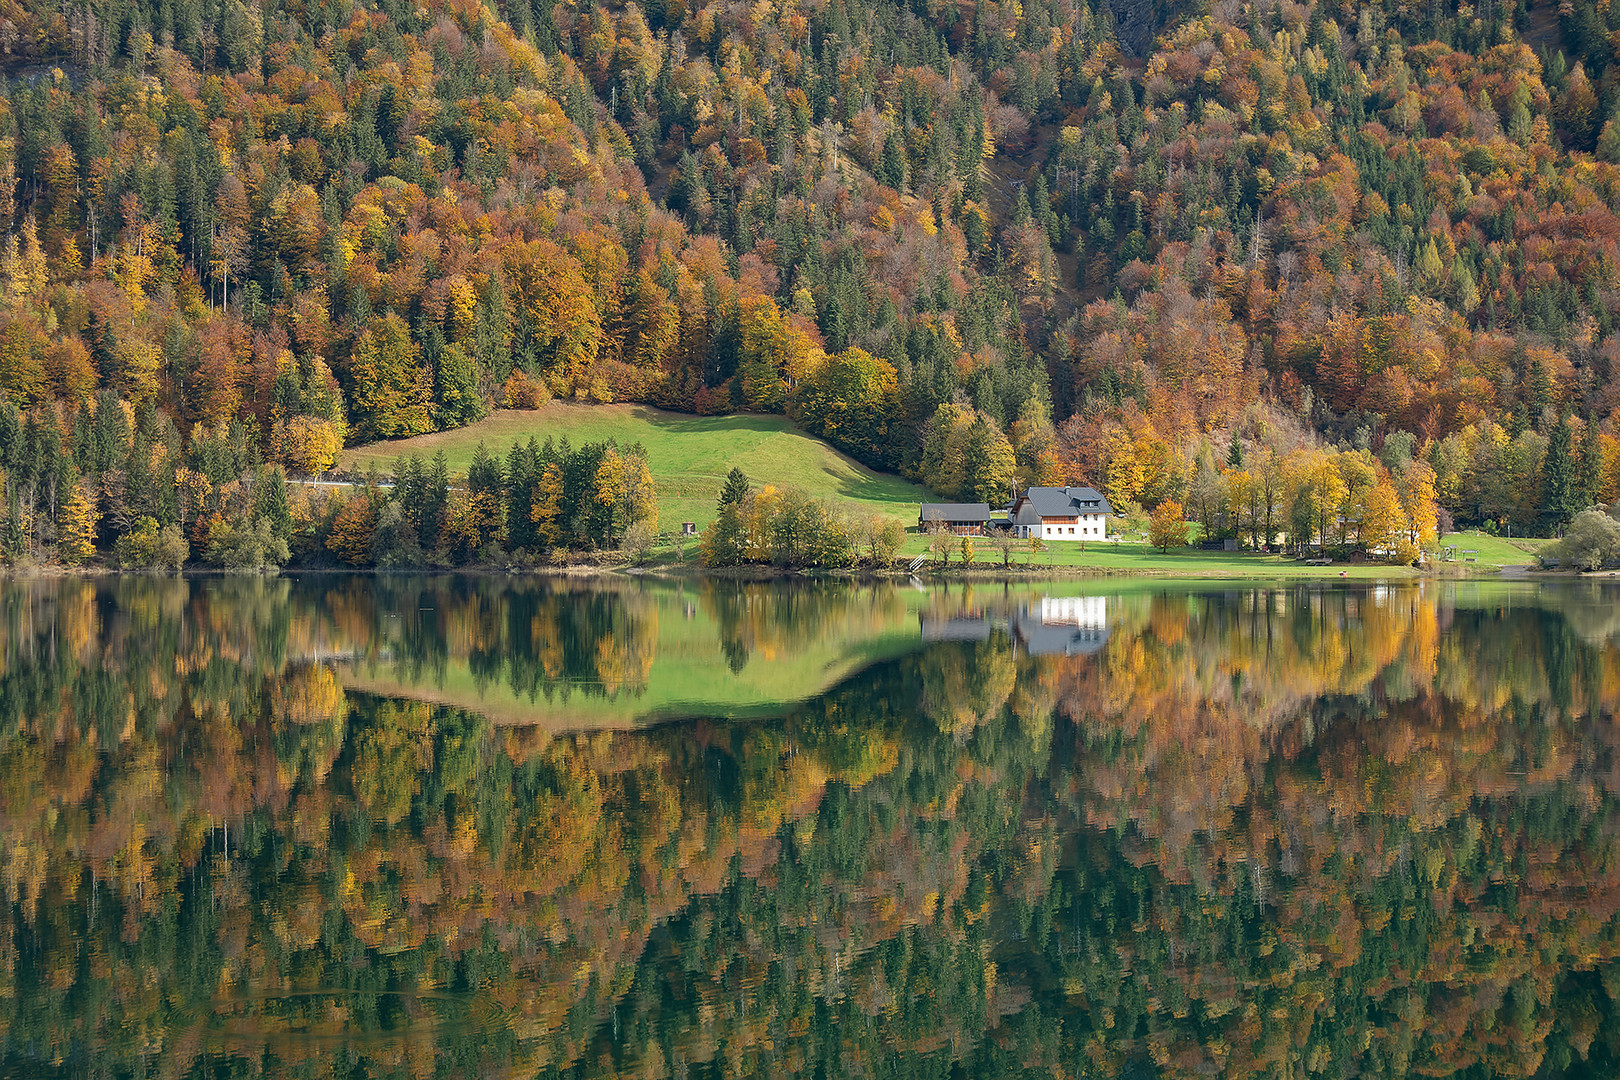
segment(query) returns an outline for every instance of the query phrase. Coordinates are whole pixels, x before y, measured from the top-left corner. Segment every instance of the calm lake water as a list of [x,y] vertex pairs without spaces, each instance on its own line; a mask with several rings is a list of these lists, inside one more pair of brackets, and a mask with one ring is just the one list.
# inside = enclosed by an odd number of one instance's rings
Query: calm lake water
[[1616,1076],[1620,1060],[1620,591],[1602,586],[1445,583],[1366,588],[1062,583],[1036,588],[668,585],[326,577],[263,580],[114,579],[0,583],[0,997],[0,1074],[51,1077],[1181,1077]]

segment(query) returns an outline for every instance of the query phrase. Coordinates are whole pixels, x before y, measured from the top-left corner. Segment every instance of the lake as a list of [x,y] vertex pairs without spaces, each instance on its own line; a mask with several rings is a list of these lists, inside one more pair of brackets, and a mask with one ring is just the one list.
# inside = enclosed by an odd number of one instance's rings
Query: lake
[[1393,587],[1068,581],[1040,586],[873,586],[310,576],[261,579],[77,578],[0,582],[0,957],[0,1074],[33,1077],[1114,1077],[1591,1076],[1620,1073],[1620,590],[1594,583],[1423,582]]

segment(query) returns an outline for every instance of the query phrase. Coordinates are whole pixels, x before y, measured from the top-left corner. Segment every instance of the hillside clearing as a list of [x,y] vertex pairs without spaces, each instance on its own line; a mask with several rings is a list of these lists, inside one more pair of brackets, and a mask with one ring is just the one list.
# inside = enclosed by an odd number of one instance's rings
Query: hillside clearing
[[475,425],[404,440],[374,443],[346,450],[338,460],[339,469],[363,471],[372,466],[385,473],[401,455],[416,454],[426,459],[443,450],[452,474],[464,474],[480,441],[492,454],[503,457],[514,442],[566,438],[575,444],[612,439],[623,445],[640,442],[646,449],[659,496],[660,529],[668,530],[687,520],[702,526],[713,520],[718,493],[730,468],[739,466],[757,488],[766,484],[799,489],[813,496],[855,503],[868,510],[914,524],[920,503],[930,497],[925,489],[895,476],[876,473],[779,417],[748,415],[705,417],[674,413],[642,405],[582,405],[554,401],[538,411],[499,410]]

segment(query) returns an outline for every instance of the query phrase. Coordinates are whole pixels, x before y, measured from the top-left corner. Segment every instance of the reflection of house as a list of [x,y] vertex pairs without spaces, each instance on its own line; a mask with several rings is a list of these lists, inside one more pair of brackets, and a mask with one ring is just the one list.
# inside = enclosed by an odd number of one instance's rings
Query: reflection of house
[[937,524],[957,535],[983,535],[992,514],[987,504],[925,503],[921,507],[918,524],[920,529],[928,529]]
[[1109,637],[1106,597],[1043,597],[1038,605],[1029,605],[1020,609],[1014,620],[1014,633],[1030,655],[1090,655],[1100,650]]
[[1006,632],[1025,653],[1032,656],[1060,655],[1064,656],[1089,655],[1099,651],[1109,638],[1106,597],[1044,597],[1037,603],[1024,603],[1005,614],[967,614],[952,616],[921,615],[921,633],[924,641],[987,642],[996,630]]
[[992,628],[992,620],[984,615],[939,618],[925,615],[921,618],[921,635],[924,641],[964,641],[973,642],[989,640]]
[[1008,514],[1019,537],[1037,536],[1046,539],[1101,540],[1106,538],[1106,517],[1113,511],[1105,496],[1091,487],[1031,487],[1016,498]]

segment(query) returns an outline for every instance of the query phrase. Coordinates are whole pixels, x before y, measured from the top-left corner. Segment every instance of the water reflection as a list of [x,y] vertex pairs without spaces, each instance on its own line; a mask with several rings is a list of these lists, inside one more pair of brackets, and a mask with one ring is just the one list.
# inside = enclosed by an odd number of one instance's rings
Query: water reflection
[[1620,619],[1613,591],[1472,585],[1371,589],[881,590],[598,586],[331,578],[308,581],[65,580],[0,586],[0,886],[13,917],[0,923],[0,1068],[11,1075],[1137,1076],[1613,1076],[1620,1017],[1620,856],[1615,715],[1620,689]]
[[961,607],[946,613],[936,608],[920,617],[921,636],[924,641],[987,641],[995,631],[1005,632],[1025,652],[1033,656],[1068,656],[1098,652],[1109,636],[1108,599],[1106,595],[1072,596],[1017,596],[986,597],[975,607]]

